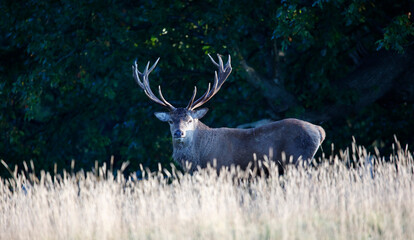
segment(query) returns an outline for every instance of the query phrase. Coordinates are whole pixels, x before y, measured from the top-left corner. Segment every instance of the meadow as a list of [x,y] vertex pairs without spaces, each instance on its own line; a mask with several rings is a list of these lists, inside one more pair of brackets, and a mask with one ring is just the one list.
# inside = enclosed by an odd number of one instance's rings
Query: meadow
[[202,169],[190,175],[176,170],[160,169],[157,173],[143,170],[142,178],[122,174],[122,169],[115,171],[105,165],[91,171],[57,174],[42,171],[38,177],[34,175],[27,166],[21,170],[10,170],[13,177],[0,179],[0,239],[192,239],[412,239],[414,235],[414,164],[412,152],[396,143],[393,147],[394,153],[389,156],[379,156],[378,150],[368,154],[365,148],[354,143],[351,148],[343,151],[336,155],[324,156],[320,159],[317,167],[289,167],[283,176],[279,176],[275,164],[264,159],[262,165],[270,171],[268,177],[257,176],[255,169],[241,170],[234,167],[223,169],[219,172],[211,168]]

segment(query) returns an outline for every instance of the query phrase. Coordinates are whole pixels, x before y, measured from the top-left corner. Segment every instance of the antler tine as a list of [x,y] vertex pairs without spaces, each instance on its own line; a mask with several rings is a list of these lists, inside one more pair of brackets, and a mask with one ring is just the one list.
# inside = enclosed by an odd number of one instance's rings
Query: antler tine
[[229,65],[231,68],[231,57],[229,53],[228,57],[228,61],[225,67],[226,69]]
[[219,64],[216,62],[215,61],[211,56],[209,53],[208,56],[210,58],[214,65],[217,65],[215,66],[219,67]]
[[217,54],[219,61],[220,71],[224,71],[224,68],[222,59],[220,55],[218,54]]
[[166,106],[167,104],[167,107],[171,109],[175,109],[176,108],[167,101],[165,99],[163,96],[161,89],[161,86],[160,85],[158,86],[159,90],[159,94],[161,99]]
[[[206,91],[209,93],[204,97],[203,101],[207,101],[218,91],[217,87],[218,89],[218,78],[217,71],[215,71],[214,83],[213,86],[212,91]],[[208,90],[210,89],[209,87]]]
[[143,74],[139,72],[137,63],[135,60],[134,65],[132,65],[133,75],[133,77],[140,87],[144,89],[144,86],[142,82],[140,81],[139,76],[139,75]]
[[143,78],[143,82],[145,87],[146,87],[147,91],[148,89],[150,93],[155,96],[152,92],[152,91],[149,85],[149,77],[148,77],[149,75],[153,70],[158,62],[160,58],[159,57],[153,65],[152,65],[151,69],[148,69],[150,64],[150,61],[148,61],[148,62],[145,69],[144,73],[142,74]]
[[210,92],[211,85],[209,82],[208,88],[204,95],[197,100],[193,105],[192,110],[197,108],[201,106],[206,102],[210,100],[218,91],[221,88],[218,88],[218,82],[217,71],[215,71],[215,80],[213,86],[213,87]]
[[205,102],[207,98],[209,98],[210,95],[213,91],[214,90],[210,91],[211,87],[211,82],[210,84],[209,82],[208,87],[205,93],[189,107],[187,107],[187,109],[192,110],[193,110],[198,107],[202,105],[203,103],[200,102]]
[[210,84],[204,95],[187,107],[187,109],[192,110],[193,110],[201,106],[212,98],[220,89],[222,85],[228,77],[230,74],[232,70],[231,63],[231,58],[229,54],[228,61],[225,66],[223,66],[223,62],[221,57],[218,53],[217,55],[219,60],[219,64],[208,54],[209,57],[213,63],[218,69],[219,72],[215,71],[215,75],[213,88],[210,91]]
[[195,85],[193,95],[188,104],[186,108],[187,109],[189,109],[193,103],[196,96],[197,91],[197,87]]
[[[158,57],[158,59],[156,61],[149,70],[148,74],[152,72],[154,70],[160,59],[160,57]],[[147,65],[149,66],[149,62],[150,64],[149,60]]]
[[[141,73],[138,69],[138,65],[136,61],[135,62],[133,66],[132,64],[133,76],[134,78],[138,84],[144,91],[144,92],[147,96],[149,98],[156,103],[168,108],[171,110],[173,110],[176,108],[170,104],[170,103],[166,101],[162,94],[160,86],[159,88],[159,92],[161,100],[157,98],[153,92],[152,91],[149,84],[149,75],[155,68],[160,58],[158,58],[154,64],[149,68],[150,63],[148,60],[148,62],[145,69],[143,73]],[[140,81],[140,76],[144,80]]]

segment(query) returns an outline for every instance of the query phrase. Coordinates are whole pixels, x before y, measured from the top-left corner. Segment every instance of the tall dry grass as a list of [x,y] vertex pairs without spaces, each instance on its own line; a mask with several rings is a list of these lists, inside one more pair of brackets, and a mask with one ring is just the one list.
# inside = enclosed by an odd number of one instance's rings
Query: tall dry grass
[[[32,174],[14,173],[14,179],[0,179],[0,239],[414,239],[414,212],[413,155],[406,149],[396,148],[395,153],[386,159],[366,153],[365,149],[354,145],[350,151],[344,151],[340,155],[325,158],[317,168],[289,168],[283,177],[277,176],[274,164],[269,164],[270,172],[269,177],[252,177],[254,171],[242,171],[232,168],[223,171],[219,174],[213,169],[200,170],[191,175],[165,171],[148,173],[140,180],[133,177],[126,178],[119,172],[115,176],[103,166],[92,172],[65,173],[57,177],[43,171],[38,178]],[[352,167],[348,167],[350,160],[359,163]]]

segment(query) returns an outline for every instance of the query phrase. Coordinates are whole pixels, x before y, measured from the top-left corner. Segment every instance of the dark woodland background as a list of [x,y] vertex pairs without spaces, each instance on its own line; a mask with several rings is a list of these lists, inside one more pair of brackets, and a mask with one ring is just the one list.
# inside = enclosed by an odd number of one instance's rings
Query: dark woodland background
[[[208,83],[213,81],[215,67],[207,57],[207,53],[232,56],[233,72],[218,94],[206,105],[211,109],[203,121],[211,127],[235,127],[241,124],[266,119],[278,120],[289,117],[299,118],[323,126],[328,134],[323,146],[324,151],[330,155],[332,142],[336,149],[349,147],[354,135],[358,143],[372,149],[376,147],[384,154],[390,153],[394,133],[404,146],[414,144],[414,5],[413,1],[376,0],[256,1],[179,1],[73,0],[27,1],[3,0],[0,5],[0,158],[4,160],[12,167],[32,159],[36,168],[52,171],[55,162],[59,169],[70,168],[71,159],[76,159],[76,169],[91,169],[97,159],[98,163],[107,162],[113,154],[116,168],[124,161],[130,160],[129,171],[137,170],[139,162],[153,170],[159,161],[166,168],[172,160],[169,127],[152,116],[154,112],[164,110],[149,100],[132,78],[131,65],[136,58],[142,71],[148,61],[154,62],[160,56],[160,62],[150,78],[153,89],[161,84],[165,98],[177,106],[185,106],[192,94],[193,87],[197,85],[200,93],[205,91]],[[4,167],[0,167],[0,176],[8,174]]]

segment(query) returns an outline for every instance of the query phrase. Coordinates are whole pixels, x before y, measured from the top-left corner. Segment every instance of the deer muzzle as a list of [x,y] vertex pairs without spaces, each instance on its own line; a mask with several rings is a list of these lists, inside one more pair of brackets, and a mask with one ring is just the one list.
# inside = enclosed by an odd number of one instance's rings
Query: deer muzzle
[[173,138],[178,140],[181,139],[185,138],[185,132],[181,130],[176,130],[173,134]]

